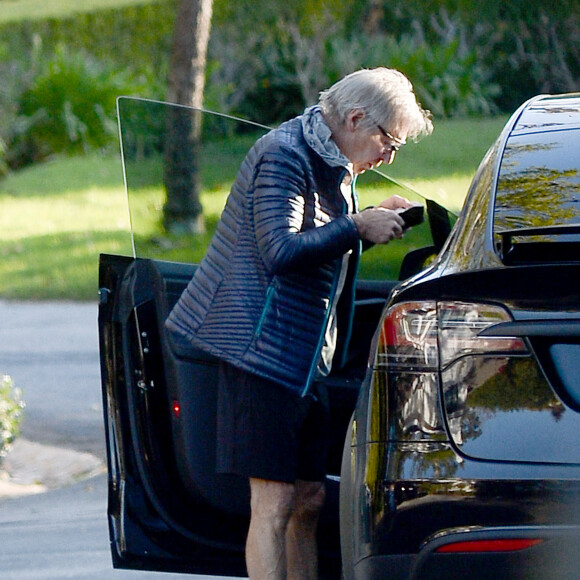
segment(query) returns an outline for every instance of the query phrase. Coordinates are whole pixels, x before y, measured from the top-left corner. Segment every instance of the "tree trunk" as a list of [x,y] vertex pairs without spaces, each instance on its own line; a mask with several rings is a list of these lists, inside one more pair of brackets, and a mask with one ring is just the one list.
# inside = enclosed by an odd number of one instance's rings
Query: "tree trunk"
[[[166,135],[164,169],[164,178],[167,197],[164,209],[164,226],[170,232],[181,233],[186,232],[199,233],[203,231],[203,218],[200,200],[199,150],[200,146],[202,114],[178,107],[170,107],[166,123]],[[205,77],[207,48],[210,34],[213,0],[180,0],[174,31],[171,53],[167,100],[169,102],[198,109],[202,108]]]
[[385,14],[383,2],[380,0],[370,0],[368,3],[368,16],[363,24],[363,28],[366,34],[373,36],[384,32],[384,20]]

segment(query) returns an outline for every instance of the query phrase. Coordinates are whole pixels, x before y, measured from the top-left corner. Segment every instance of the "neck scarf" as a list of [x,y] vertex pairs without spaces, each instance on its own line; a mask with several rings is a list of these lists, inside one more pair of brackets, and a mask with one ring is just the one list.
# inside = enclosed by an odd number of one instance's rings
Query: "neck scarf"
[[332,138],[331,131],[323,116],[319,104],[306,109],[301,118],[304,137],[309,146],[329,165],[335,167],[348,167],[350,162],[340,150]]

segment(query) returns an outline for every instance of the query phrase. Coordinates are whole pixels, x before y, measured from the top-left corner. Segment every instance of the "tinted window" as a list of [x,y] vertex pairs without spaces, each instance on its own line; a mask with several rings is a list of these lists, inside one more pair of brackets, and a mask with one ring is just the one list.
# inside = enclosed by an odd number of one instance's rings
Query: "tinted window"
[[506,146],[499,175],[494,214],[494,232],[518,228],[541,227],[580,223],[580,160],[578,153],[580,146],[580,131],[576,129],[527,134],[511,137]]

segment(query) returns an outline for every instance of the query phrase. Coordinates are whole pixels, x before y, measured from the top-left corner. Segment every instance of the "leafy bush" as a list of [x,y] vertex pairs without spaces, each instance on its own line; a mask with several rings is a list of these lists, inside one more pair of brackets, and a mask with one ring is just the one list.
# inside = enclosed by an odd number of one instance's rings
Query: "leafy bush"
[[82,53],[71,54],[66,48],[60,47],[54,56],[41,65],[41,69],[28,88],[18,97],[18,109],[12,131],[7,140],[7,162],[11,167],[16,168],[48,157],[56,153],[66,153],[73,154],[103,147],[115,141],[117,133],[115,106],[116,99],[119,94],[130,92],[134,87],[128,74],[113,69]]
[[6,454],[12,443],[18,435],[22,418],[22,413],[25,406],[20,389],[14,387],[12,379],[5,374],[0,381],[0,461]]
[[511,25],[504,28],[496,50],[489,55],[489,59],[495,59],[493,65],[494,77],[505,86],[503,93],[498,101],[499,106],[508,110],[515,108],[524,99],[538,93],[559,93],[580,91],[580,12],[577,8],[568,12],[563,18],[555,18],[547,12],[547,6],[536,12],[535,17],[518,20]]
[[373,2],[362,0],[300,3],[299,9],[293,4],[256,0],[227,3],[227,13],[220,14],[219,1],[215,11],[221,18],[214,23],[210,48],[213,63],[207,93],[226,110],[256,118],[256,111],[262,111],[273,118],[261,117],[269,123],[294,114],[316,98],[317,92],[356,68],[382,65],[400,68],[410,77],[424,105],[440,116],[489,115],[501,110],[510,112],[525,100],[540,92],[580,91],[580,16],[576,0],[547,4],[542,0],[515,0],[507,3],[496,0],[486,3],[458,2],[454,0],[410,0],[406,2]]
[[[476,49],[478,63],[485,65],[492,74],[491,81],[502,88],[493,101],[501,111],[511,112],[525,100],[539,93],[573,92],[580,90],[580,13],[577,0],[560,0],[556,2],[541,0],[491,0],[487,2],[470,2],[462,0],[407,0],[403,2],[386,2],[381,5],[378,27],[399,39],[415,28],[423,29],[427,44],[433,46],[446,41],[449,33],[470,49]],[[368,8],[352,14],[360,23],[369,15]]]
[[438,117],[488,116],[498,112],[493,100],[501,93],[500,87],[490,81],[492,74],[478,58],[475,49],[462,46],[458,38],[453,38],[446,43],[431,45],[411,37],[403,37],[399,42],[387,38],[385,51],[389,65],[402,71],[412,80],[420,101]]
[[[549,6],[542,0],[493,1],[477,4],[454,0],[409,0],[403,3],[371,2],[367,0],[299,0],[293,3],[275,0],[215,0],[205,98],[205,107],[272,124],[297,113],[316,99],[318,92],[355,68],[384,65],[402,69],[411,79],[422,102],[438,116],[487,115],[500,110],[511,111],[525,99],[537,93],[580,90],[580,14],[575,8],[578,0],[562,0]],[[70,15],[66,18],[29,19],[1,26],[0,72],[0,174],[60,150],[75,152],[107,143],[114,133],[111,94],[120,92],[163,99],[165,92],[172,32],[177,0],[153,0],[142,5]],[[47,70],[48,62],[55,68],[64,65],[72,74],[74,67],[86,83]],[[132,91],[126,87],[131,75],[140,81]],[[71,91],[77,87],[79,95],[73,99]],[[14,104],[22,105],[18,116]],[[222,130],[213,126],[206,130]]]
[[130,69],[138,73],[145,72],[151,67],[162,74],[169,53],[177,0],[147,0],[142,3],[116,8],[76,11],[76,5],[82,2],[70,3],[70,15],[56,18],[37,18],[32,12],[27,19],[0,24],[0,36],[9,48],[11,55],[19,55],[24,59],[29,59],[29,53],[34,50],[33,43],[35,38],[42,39],[44,56],[49,57],[60,45],[66,45],[71,52],[89,53],[100,61],[114,63],[115,68],[123,70]]
[[260,120],[269,123],[299,113],[306,105],[314,103],[319,92],[346,74],[361,67],[387,66],[401,70],[410,78],[423,105],[439,117],[459,117],[495,114],[497,110],[494,100],[500,92],[499,84],[491,82],[492,72],[479,57],[477,49],[466,42],[468,30],[460,21],[446,16],[442,24],[434,21],[432,26],[438,33],[438,42],[426,41],[434,35],[432,30],[424,30],[420,22],[415,22],[409,33],[396,37],[384,33],[347,35],[341,32],[339,24],[328,14],[310,24],[310,30],[304,31],[295,22],[281,21],[267,29],[257,29],[246,36],[225,26],[214,30],[210,53],[214,62],[207,93],[213,97],[215,86],[220,88],[222,110],[233,110],[247,117],[255,118],[255,111],[264,111],[267,115]]
[[19,56],[13,56],[7,43],[1,43],[0,48],[0,77],[2,81],[0,85],[0,177],[8,173],[9,169],[7,159],[10,135],[14,133],[17,124],[16,119],[17,115],[18,99],[36,72],[36,66],[35,49],[29,56],[27,62]]
[[[4,79],[0,86],[0,177],[8,172],[61,151],[73,153],[116,141],[114,98],[121,93],[160,98],[165,94],[169,50],[176,0],[152,0],[150,3],[78,14],[73,11],[65,18],[29,18],[0,26],[0,78]],[[80,94],[73,97],[72,92],[77,86]],[[41,102],[47,93],[50,103]],[[57,72],[58,67],[69,73]]]

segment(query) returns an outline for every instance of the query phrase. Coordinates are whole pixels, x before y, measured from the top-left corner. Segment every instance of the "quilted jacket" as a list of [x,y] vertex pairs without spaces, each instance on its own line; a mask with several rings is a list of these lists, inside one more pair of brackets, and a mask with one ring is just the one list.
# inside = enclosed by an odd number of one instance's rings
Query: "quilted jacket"
[[259,139],[244,160],[232,189],[208,252],[168,318],[167,327],[195,346],[242,369],[267,378],[305,395],[315,377],[327,323],[344,255],[352,249],[346,283],[342,292],[338,312],[339,334],[344,345],[349,334],[354,300],[354,281],[361,245],[360,236],[352,218],[346,214],[346,203],[339,189],[347,168],[329,166],[305,141],[299,116]]

